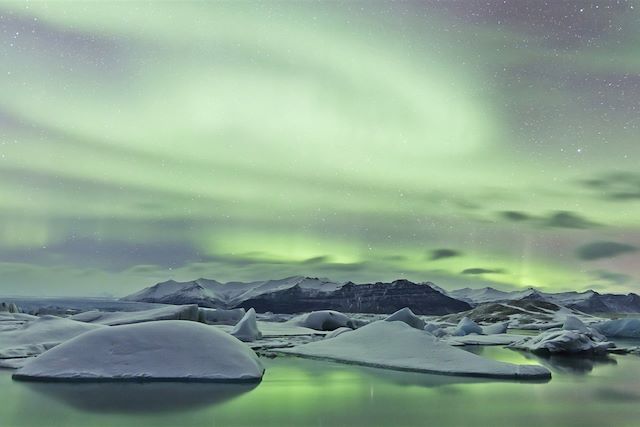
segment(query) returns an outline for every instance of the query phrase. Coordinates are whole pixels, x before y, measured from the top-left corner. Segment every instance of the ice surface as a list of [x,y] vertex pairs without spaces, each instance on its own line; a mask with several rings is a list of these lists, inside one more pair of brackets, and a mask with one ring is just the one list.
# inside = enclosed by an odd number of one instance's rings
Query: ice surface
[[240,340],[246,342],[251,342],[256,340],[262,338],[262,334],[257,326],[256,315],[255,309],[251,308],[246,313],[242,319],[237,323],[230,333],[230,334],[234,336]]
[[14,374],[14,379],[25,380],[87,381],[166,380],[191,381],[259,381],[262,377],[264,370],[256,354],[247,346],[237,339],[213,326],[209,326],[194,322],[167,320],[101,328],[81,335],[63,343],[27,363]]
[[384,320],[389,321],[401,321],[407,324],[412,327],[419,329],[425,329],[425,322],[421,318],[416,315],[407,307],[404,308],[399,310],[389,316]]
[[106,312],[95,310],[80,313],[70,317],[70,319],[89,323],[93,323],[112,326],[162,320],[183,320],[198,321],[199,317],[199,310],[197,305],[178,305],[176,306],[165,306],[148,310],[128,312]]
[[490,360],[451,346],[439,340],[429,333],[413,328],[403,322],[377,321],[351,332],[342,334],[334,338],[317,341],[291,348],[273,350],[281,353],[389,369],[451,375],[519,379],[543,379],[550,378],[551,374],[546,368],[535,365],[518,365]]

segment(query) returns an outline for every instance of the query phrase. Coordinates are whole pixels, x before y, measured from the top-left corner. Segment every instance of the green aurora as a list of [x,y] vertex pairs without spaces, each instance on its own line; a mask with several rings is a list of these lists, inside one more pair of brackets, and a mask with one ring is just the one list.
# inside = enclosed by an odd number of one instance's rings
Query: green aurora
[[640,2],[502,2],[461,2],[85,2],[0,2],[0,272],[2,293],[33,295],[120,295],[161,280],[207,277],[225,281],[275,278],[299,274],[365,282],[405,277],[417,281],[430,280],[445,288],[494,285],[502,288],[535,286],[548,290],[588,289],[638,291],[640,281]]

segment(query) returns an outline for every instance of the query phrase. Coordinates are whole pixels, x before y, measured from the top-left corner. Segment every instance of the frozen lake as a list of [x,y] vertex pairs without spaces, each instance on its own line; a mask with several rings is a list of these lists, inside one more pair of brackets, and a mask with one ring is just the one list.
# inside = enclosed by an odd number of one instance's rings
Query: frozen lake
[[263,359],[267,370],[262,383],[257,386],[159,383],[145,384],[53,384],[12,382],[10,370],[0,370],[0,423],[3,427],[150,426],[350,426],[519,426],[637,426],[640,413],[640,357],[632,355],[616,356],[597,360],[559,358],[542,360],[530,355],[496,347],[472,348],[484,356],[515,363],[544,363],[553,371],[554,379],[545,383],[494,381],[389,371],[286,357]]

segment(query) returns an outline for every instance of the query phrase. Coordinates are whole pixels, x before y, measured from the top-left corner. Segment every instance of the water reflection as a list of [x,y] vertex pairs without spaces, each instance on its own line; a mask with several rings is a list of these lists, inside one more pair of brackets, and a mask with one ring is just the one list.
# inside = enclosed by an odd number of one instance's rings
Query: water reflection
[[534,360],[556,372],[575,375],[585,375],[590,373],[599,365],[616,365],[618,361],[607,355],[537,355],[529,353],[524,356]]
[[465,350],[484,357],[506,361],[514,363],[534,363],[542,365],[548,368],[554,372],[573,375],[586,375],[592,372],[598,365],[613,365],[618,364],[616,360],[610,356],[606,355],[590,355],[586,354],[578,355],[550,355],[536,354],[522,350],[507,348],[501,348],[481,346],[465,346]]
[[226,383],[178,383],[172,382],[133,383],[40,383],[23,383],[29,389],[60,401],[79,410],[89,412],[116,413],[149,413],[185,411],[214,406],[231,400],[254,389],[259,384],[253,383],[230,384]]

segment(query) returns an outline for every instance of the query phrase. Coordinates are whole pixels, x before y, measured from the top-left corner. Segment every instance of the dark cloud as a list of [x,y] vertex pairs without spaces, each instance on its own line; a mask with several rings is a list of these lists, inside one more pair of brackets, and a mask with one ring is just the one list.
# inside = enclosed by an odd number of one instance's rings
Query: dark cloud
[[537,216],[524,212],[523,211],[511,211],[503,211],[499,213],[500,217],[512,222],[529,222],[541,225],[545,227],[557,228],[584,229],[593,228],[600,225],[595,222],[591,221],[576,213],[568,211],[558,211],[550,213],[548,216],[536,217]]
[[597,193],[599,197],[610,200],[619,201],[636,201],[640,200],[640,174],[627,172],[616,172],[596,178],[581,181],[582,185]]
[[462,271],[461,274],[468,275],[472,275],[493,274],[503,274],[506,272],[502,269],[496,269],[476,268],[469,268]]
[[567,211],[560,211],[552,214],[544,221],[544,225],[549,227],[560,228],[583,229],[597,227],[598,224],[584,218],[578,214]]
[[532,216],[526,213],[519,211],[503,211],[499,213],[501,217],[510,221],[518,222],[525,221],[529,220],[533,218]]
[[84,237],[69,239],[43,247],[33,248],[0,248],[0,257],[6,262],[32,263],[37,262],[42,265],[58,265],[78,266],[96,268],[106,271],[120,272],[139,265],[154,265],[166,268],[177,268],[196,261],[206,259],[195,246],[187,242],[162,241],[148,242],[134,242],[121,240],[103,239],[96,239]]
[[616,284],[621,285],[629,282],[632,278],[628,275],[614,272],[603,270],[597,270],[592,272],[591,271],[592,276],[599,280],[603,280],[607,282]]
[[320,256],[309,258],[303,261],[302,260],[302,264],[319,264],[326,263],[330,261],[330,257],[326,255],[322,256]]
[[430,259],[434,261],[437,260],[461,256],[462,254],[461,252],[456,250],[444,248],[440,248],[442,249],[437,249],[433,250],[430,254]]
[[578,248],[577,253],[578,258],[587,261],[613,257],[637,251],[637,248],[631,245],[622,243],[606,241],[600,241],[587,244]]

